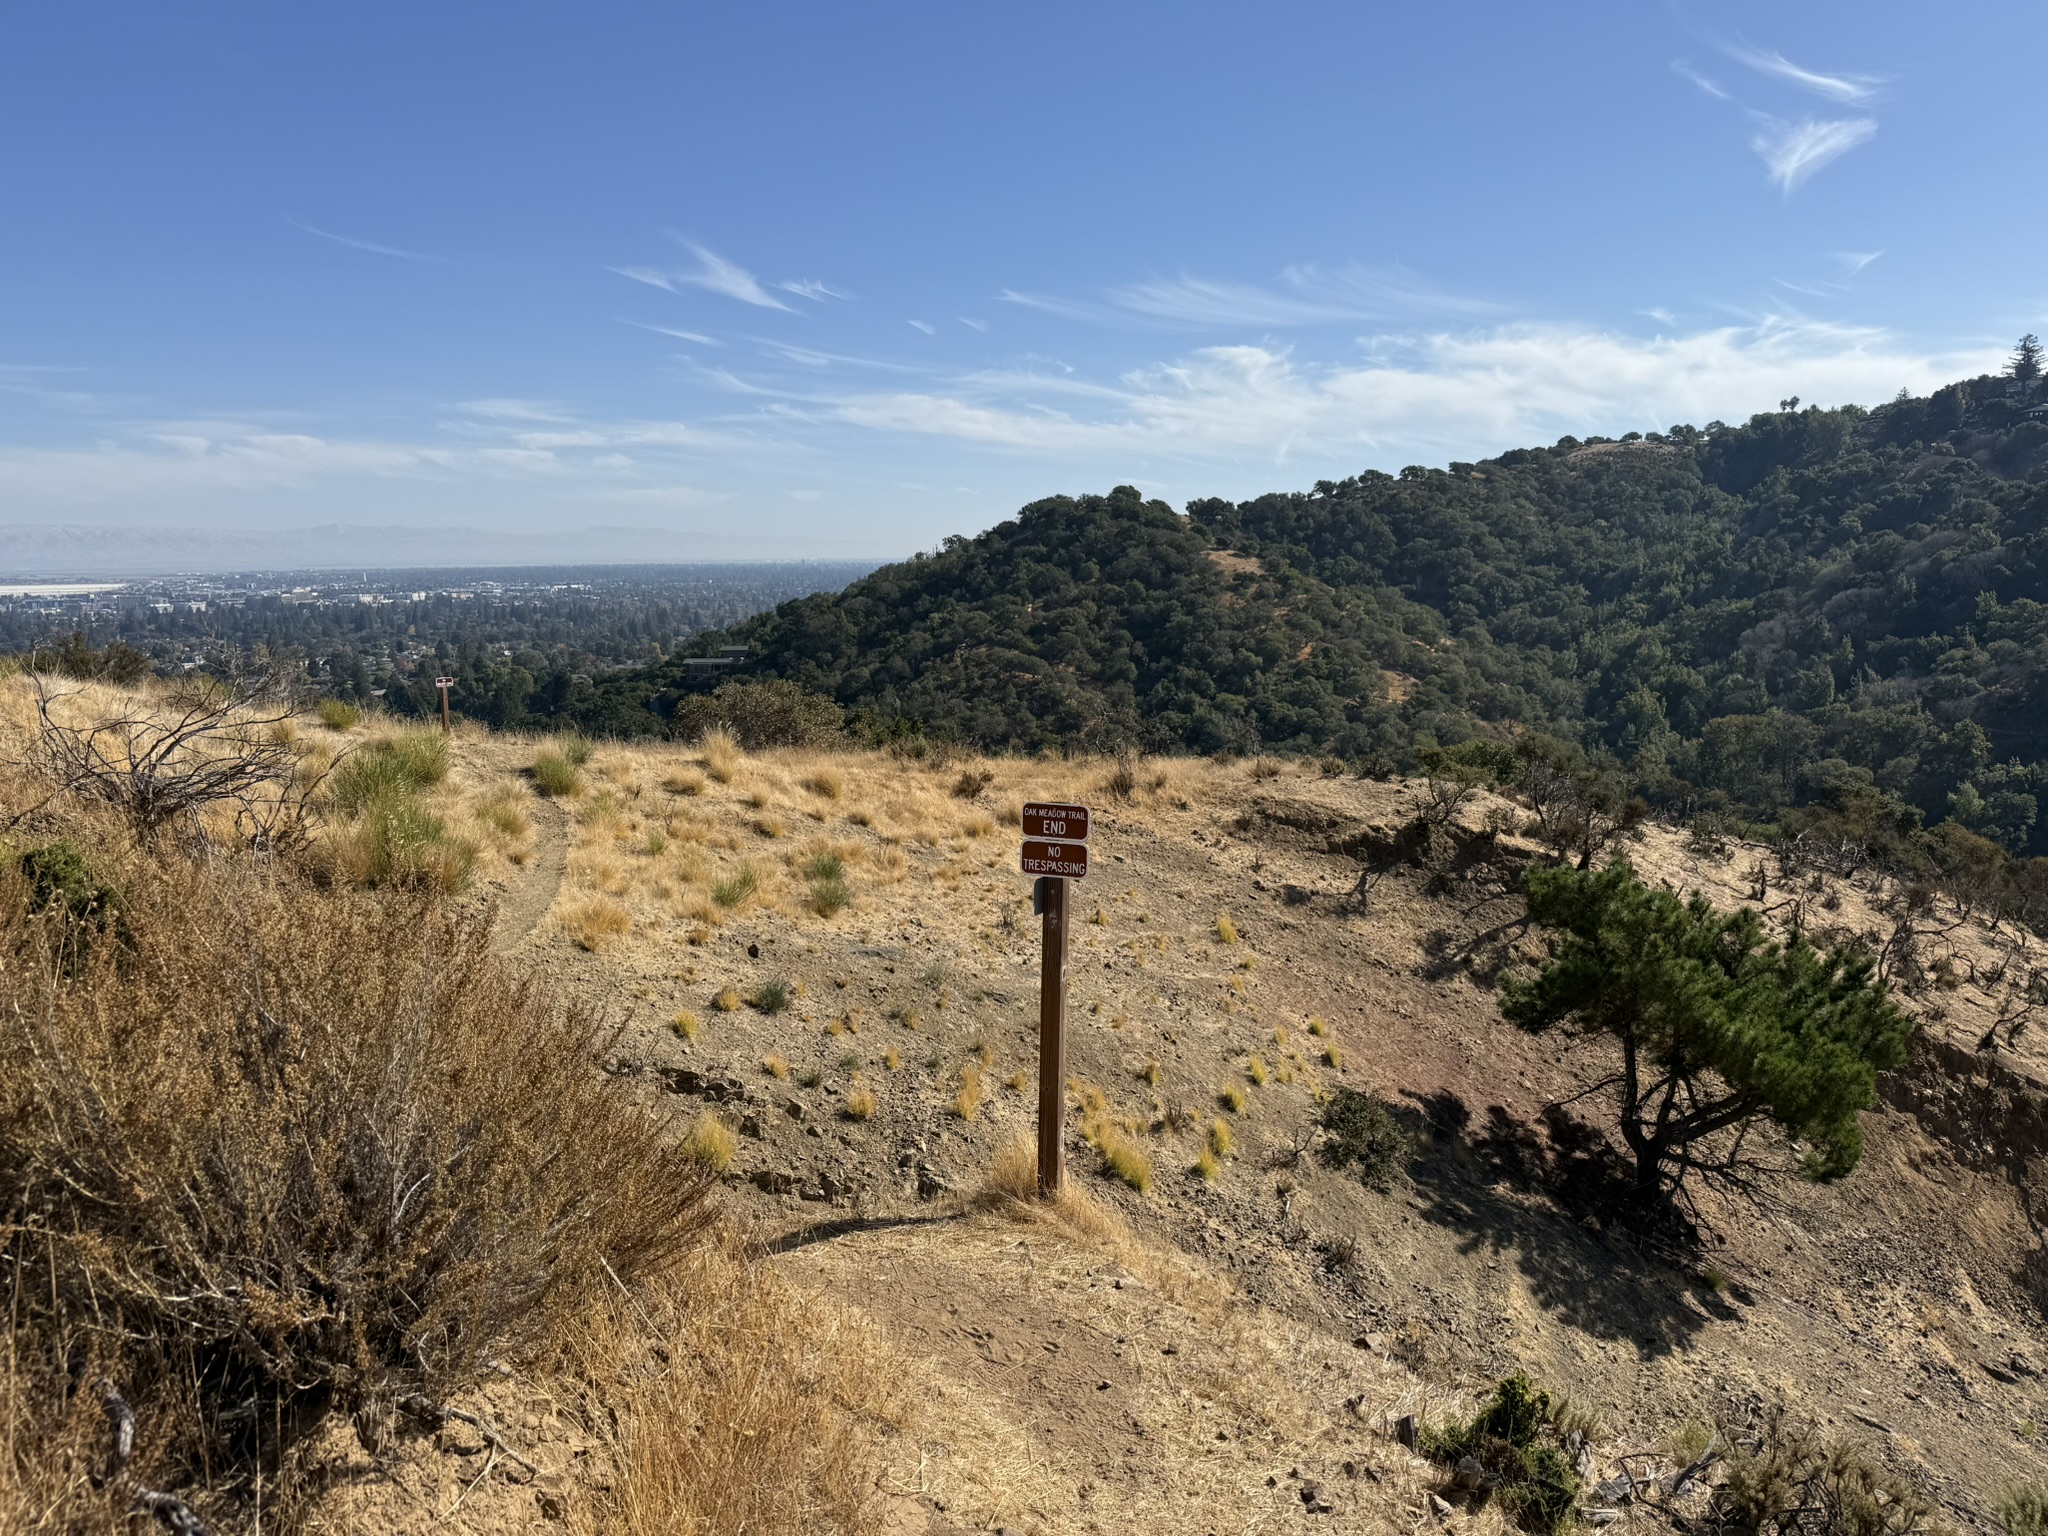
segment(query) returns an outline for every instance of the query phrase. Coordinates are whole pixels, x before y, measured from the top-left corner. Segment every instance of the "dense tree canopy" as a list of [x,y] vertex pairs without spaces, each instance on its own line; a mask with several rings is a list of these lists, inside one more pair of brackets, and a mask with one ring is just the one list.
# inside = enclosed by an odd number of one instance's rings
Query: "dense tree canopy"
[[[1744,423],[1513,451],[1487,462],[1362,476],[1240,503],[1198,500],[1183,515],[1132,490],[1039,502],[989,532],[757,617],[719,637],[752,645],[755,671],[831,696],[868,727],[953,735],[994,749],[1129,744],[1196,751],[1278,749],[1413,764],[1424,749],[1538,725],[1608,767],[1668,814],[1715,810],[1765,823],[1811,807],[1932,825],[1949,819],[2015,854],[2048,854],[2048,426],[2008,378],[1984,377],[1878,407],[1767,412]],[[691,685],[675,660],[597,686],[592,723],[668,713]]]

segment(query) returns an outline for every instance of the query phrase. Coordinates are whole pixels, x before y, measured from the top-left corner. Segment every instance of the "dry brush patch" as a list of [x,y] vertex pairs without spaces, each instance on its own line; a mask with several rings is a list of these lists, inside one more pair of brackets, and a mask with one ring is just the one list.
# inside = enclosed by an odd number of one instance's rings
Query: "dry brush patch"
[[574,1358],[579,1376],[594,1387],[591,1414],[611,1463],[608,1485],[572,1523],[579,1536],[709,1536],[715,1533],[791,1532],[804,1536],[847,1536],[876,1529],[884,1441],[911,1416],[900,1363],[891,1358],[871,1324],[819,1295],[801,1290],[748,1256],[730,1233],[725,1240],[705,1247],[644,1299],[613,1296],[604,1303]]
[[0,1027],[0,1185],[0,1293],[9,1297],[1,1497],[32,1501],[62,1482],[66,1522],[107,1525],[119,1505],[83,1486],[78,1451],[98,1409],[82,1407],[78,1384],[103,1373],[121,1383],[145,1427],[135,1475],[232,1512],[253,1457],[272,1469],[267,1508],[289,1498],[289,1448],[306,1417],[328,1406],[377,1412],[407,1392],[445,1399],[497,1353],[544,1345],[602,1285],[660,1273],[690,1252],[707,1217],[705,1176],[658,1119],[603,1079],[597,1027],[494,961],[484,928],[427,899],[325,893],[221,863],[210,867],[127,854],[110,874],[121,894],[121,933],[84,942],[79,922],[12,874],[0,878],[0,962],[9,994]]

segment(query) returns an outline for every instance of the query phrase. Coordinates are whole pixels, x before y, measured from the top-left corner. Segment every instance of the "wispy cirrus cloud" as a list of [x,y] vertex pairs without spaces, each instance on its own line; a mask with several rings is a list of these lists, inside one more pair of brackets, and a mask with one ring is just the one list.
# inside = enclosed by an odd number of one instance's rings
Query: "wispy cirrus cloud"
[[1758,113],[1758,124],[1751,141],[1752,148],[1765,162],[1770,180],[1788,196],[1823,167],[1873,137],[1879,128],[1875,118],[1835,119],[1807,119],[1792,123]]
[[1728,56],[1759,73],[1844,105],[1861,106],[1875,101],[1885,81],[1879,77],[1841,73],[1833,74],[1805,68],[1792,62],[1776,51],[1757,48],[1745,42],[1739,41],[1723,47]]
[[322,239],[348,248],[417,263],[438,263],[444,261],[442,257],[343,235],[323,229],[287,215],[284,220],[291,227]]
[[850,299],[850,295],[815,279],[781,281],[776,286],[780,289],[802,297],[816,301],[835,300],[844,301]]
[[1719,45],[1722,53],[1772,84],[1788,87],[1845,107],[1861,109],[1859,115],[1832,117],[1775,113],[1746,104],[1735,92],[1681,58],[1672,60],[1670,69],[1708,96],[1737,106],[1751,121],[1750,147],[1764,161],[1768,180],[1788,197],[1825,166],[1875,137],[1879,124],[1872,110],[1886,81],[1876,76],[1817,70],[1792,62],[1781,53],[1738,41]]
[[634,320],[626,319],[623,323],[645,330],[702,345],[723,347],[724,343],[715,338],[700,332]]
[[1731,93],[1715,81],[1694,68],[1687,60],[1681,58],[1672,60],[1670,67],[1673,71],[1693,84],[1704,93],[1716,99],[1733,100]]
[[1487,316],[1501,312],[1495,303],[1431,288],[1401,268],[1351,266],[1330,270],[1312,264],[1285,268],[1278,282],[1270,285],[1197,277],[1155,278],[1110,289],[1099,299],[1074,299],[1004,290],[998,296],[1005,302],[1088,324],[1115,326],[1147,325],[1189,329],[1291,329],[1343,323],[1376,322],[1436,315]]
[[494,420],[552,423],[568,422],[575,418],[557,403],[510,397],[488,397],[458,403],[458,408],[469,415]]
[[695,242],[680,241],[698,262],[694,268],[663,268],[648,266],[615,267],[610,270],[630,279],[671,292],[678,292],[687,287],[713,292],[754,306],[789,312],[791,307],[773,294],[747,269]]
[[1885,254],[1883,250],[1867,252],[1834,252],[1834,258],[1842,267],[1846,278],[1853,278]]

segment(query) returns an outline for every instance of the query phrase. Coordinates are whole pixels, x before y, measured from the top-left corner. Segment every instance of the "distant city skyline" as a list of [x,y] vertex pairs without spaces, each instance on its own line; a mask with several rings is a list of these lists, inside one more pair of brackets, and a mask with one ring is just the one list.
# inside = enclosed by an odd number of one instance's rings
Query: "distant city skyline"
[[[2000,0],[1930,23],[1926,8],[1886,4],[1285,5],[950,7],[359,6],[340,13],[85,2],[15,15],[0,82],[0,529],[71,528],[49,546],[120,550],[108,528],[231,548],[338,524],[358,531],[372,564],[385,527],[396,545],[479,540],[559,563],[593,540],[591,559],[652,558],[888,558],[986,527],[1035,497],[1132,483],[1177,505],[1581,436],[1741,418],[1787,399],[1864,405],[1998,367],[2019,332],[2047,330],[2035,107],[2048,13]],[[17,556],[0,571],[112,569]]]

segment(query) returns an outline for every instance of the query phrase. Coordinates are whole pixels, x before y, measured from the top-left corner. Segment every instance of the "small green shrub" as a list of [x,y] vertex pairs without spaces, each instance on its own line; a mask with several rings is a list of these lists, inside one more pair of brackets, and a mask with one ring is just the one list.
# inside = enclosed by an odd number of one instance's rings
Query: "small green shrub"
[[355,707],[336,699],[329,698],[319,701],[315,706],[314,713],[322,725],[331,730],[342,732],[351,729],[360,720],[360,713]]
[[2048,1536],[2048,1484],[2036,1483],[2013,1489],[2007,1493],[1997,1506],[1997,1517],[2006,1536]]
[[789,982],[779,977],[762,983],[749,1001],[752,1007],[763,1014],[772,1016],[786,1011],[794,1000],[794,990]]
[[60,839],[20,854],[16,864],[30,885],[33,907],[38,911],[61,909],[73,920],[104,931],[120,907],[120,892],[96,872],[84,851],[69,839]]
[[593,750],[592,743],[580,733],[573,731],[557,736],[555,750],[570,766],[580,769],[588,764]]
[[759,876],[751,865],[742,865],[734,874],[713,883],[711,890],[713,900],[722,908],[736,908],[743,905],[757,894],[759,886]]
[[1579,1487],[1578,1479],[1557,1438],[1552,1421],[1552,1398],[1519,1372],[1500,1381],[1493,1396],[1469,1422],[1425,1427],[1418,1446],[1430,1459],[1451,1467],[1472,1456],[1496,1482],[1496,1494],[1504,1511],[1535,1536],[1554,1536],[1572,1524]]
[[410,798],[386,797],[366,808],[347,840],[351,874],[359,885],[454,890],[465,887],[475,863],[476,848],[465,840],[447,836],[444,823]]
[[809,888],[810,901],[813,908],[821,917],[831,918],[850,904],[850,892],[842,878],[813,879]]
[[529,773],[538,792],[551,798],[563,798],[574,794],[581,788],[582,780],[578,767],[560,752],[552,749],[545,749],[538,753],[529,768]]
[[378,742],[345,758],[330,779],[328,795],[332,808],[343,816],[355,816],[375,801],[416,794],[443,781],[449,769],[448,745],[444,736],[432,731],[415,731],[399,737]]
[[1408,1149],[1408,1141],[1385,1102],[1375,1095],[1348,1088],[1338,1088],[1325,1107],[1320,1121],[1327,1135],[1320,1154],[1329,1166],[1339,1168],[1355,1167],[1365,1185],[1383,1191],[1390,1188]]
[[[1781,1533],[1785,1536],[1950,1536],[1952,1530],[1935,1505],[1907,1479],[1892,1472],[1855,1441],[1829,1439],[1813,1421],[1796,1419],[1781,1404],[1770,1407],[1752,1432],[1734,1436],[1724,1466],[1724,1475],[1714,1489],[1707,1524],[1724,1531]],[[2010,1536],[2034,1536],[2023,1522],[2042,1513],[2042,1504],[2010,1501],[1998,1511]]]
[[823,851],[805,860],[804,873],[807,879],[813,881],[843,881],[845,873],[844,862],[838,854]]

